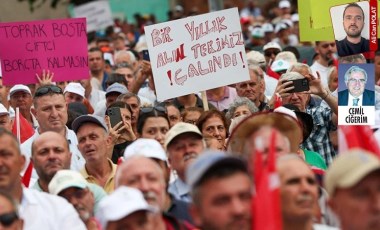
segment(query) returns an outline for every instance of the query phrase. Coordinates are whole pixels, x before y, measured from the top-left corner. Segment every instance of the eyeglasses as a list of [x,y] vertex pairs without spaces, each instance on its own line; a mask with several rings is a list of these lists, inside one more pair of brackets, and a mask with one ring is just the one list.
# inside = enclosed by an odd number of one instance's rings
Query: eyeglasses
[[39,87],[36,91],[34,97],[40,97],[45,95],[49,93],[50,92],[56,94],[63,94],[63,93],[62,89],[57,86],[53,85],[44,85],[46,86]]
[[0,224],[5,227],[9,227],[11,225],[17,220],[19,219],[19,218],[16,212],[10,212],[12,213],[7,213],[0,215]]
[[276,49],[277,50],[269,51],[270,50],[264,51],[264,55],[268,57],[272,56],[274,53],[275,57],[279,52],[280,54],[280,51]]
[[149,113],[155,110],[159,112],[166,113],[167,113],[166,108],[161,106],[156,106],[152,107],[144,107],[140,109],[140,111],[142,114]]
[[114,65],[114,70],[121,68],[132,68],[131,65],[130,66],[127,62],[124,62]]
[[366,82],[366,80],[364,79],[358,79],[350,78],[348,81],[349,83],[354,84],[359,84],[357,83],[361,84],[365,84]]

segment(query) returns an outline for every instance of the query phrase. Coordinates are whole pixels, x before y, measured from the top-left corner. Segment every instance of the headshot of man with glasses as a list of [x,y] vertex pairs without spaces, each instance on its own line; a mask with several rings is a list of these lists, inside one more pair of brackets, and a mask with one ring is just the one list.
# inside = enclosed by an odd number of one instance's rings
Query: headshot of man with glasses
[[374,91],[366,89],[367,79],[368,81],[368,76],[366,70],[355,65],[349,68],[346,72],[344,76],[344,81],[347,89],[338,92],[338,106],[374,106]]

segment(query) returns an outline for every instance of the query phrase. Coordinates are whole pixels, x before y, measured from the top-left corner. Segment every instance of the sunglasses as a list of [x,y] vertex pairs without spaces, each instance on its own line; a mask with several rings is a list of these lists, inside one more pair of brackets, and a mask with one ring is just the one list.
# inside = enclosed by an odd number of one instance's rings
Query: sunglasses
[[166,113],[167,113],[166,108],[161,106],[155,106],[153,107],[144,107],[140,109],[140,112],[143,114],[149,113],[154,111],[155,110],[159,112]]
[[264,55],[268,57],[272,56],[274,53],[275,56],[279,53],[281,52],[278,50],[274,50],[272,51],[264,51]]
[[59,94],[63,94],[63,93],[62,89],[57,86],[53,85],[44,85],[46,86],[39,87],[36,91],[34,97],[40,97],[45,95],[49,93]]
[[9,227],[11,225],[17,220],[19,219],[19,218],[16,212],[10,212],[12,213],[8,213],[0,215],[0,224],[5,227]]

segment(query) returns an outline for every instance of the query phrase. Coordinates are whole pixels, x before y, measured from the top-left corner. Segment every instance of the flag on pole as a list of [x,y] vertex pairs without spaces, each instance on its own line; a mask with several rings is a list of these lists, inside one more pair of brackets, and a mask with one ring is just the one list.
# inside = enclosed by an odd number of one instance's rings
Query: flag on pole
[[368,151],[373,153],[380,157],[380,149],[378,144],[373,134],[373,132],[370,126],[362,125],[352,126],[344,125],[340,125],[339,128],[339,134],[338,132],[339,140],[339,152],[344,152],[349,149],[356,148],[361,148]]

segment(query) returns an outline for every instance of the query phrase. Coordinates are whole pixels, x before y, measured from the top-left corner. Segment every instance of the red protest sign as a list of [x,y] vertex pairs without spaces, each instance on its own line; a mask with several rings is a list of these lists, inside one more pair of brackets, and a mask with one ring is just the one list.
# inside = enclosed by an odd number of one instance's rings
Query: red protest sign
[[4,85],[37,83],[36,73],[40,74],[43,69],[48,69],[55,74],[55,81],[73,80],[87,78],[89,74],[88,69],[86,18],[80,18],[78,19],[50,20],[25,22],[0,23],[0,56],[3,80]]

